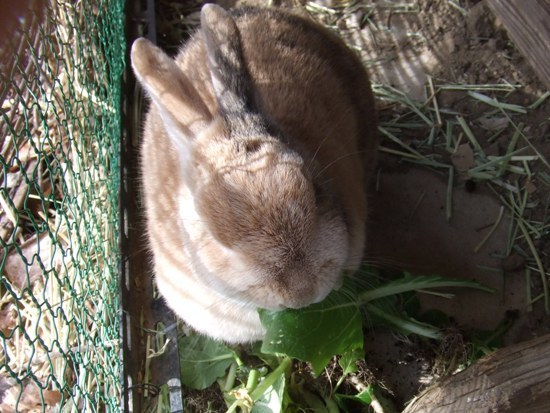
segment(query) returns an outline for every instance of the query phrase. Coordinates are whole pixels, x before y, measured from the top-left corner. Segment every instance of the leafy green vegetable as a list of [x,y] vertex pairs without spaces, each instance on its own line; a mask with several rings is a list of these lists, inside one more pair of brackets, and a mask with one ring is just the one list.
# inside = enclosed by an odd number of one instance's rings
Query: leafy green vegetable
[[242,412],[269,413],[274,413],[284,411],[286,391],[286,374],[292,363],[292,359],[288,357],[284,357],[276,369],[263,378],[257,386],[250,392],[250,388],[254,387],[250,381],[253,380],[249,374],[249,382],[246,387],[229,392],[229,397],[226,397],[226,401],[230,406],[226,413],[231,413],[235,412],[240,408]]
[[262,395],[254,404],[251,413],[279,413],[283,411],[283,400],[285,391],[286,379],[285,375],[281,373],[277,378],[275,382],[270,386],[267,389]]
[[261,323],[266,329],[266,335],[261,348],[261,352],[273,354],[285,354],[291,357],[310,362],[315,374],[319,375],[333,356],[357,349],[363,349],[363,340],[361,316],[358,308],[353,302],[349,295],[339,291],[333,291],[324,301],[300,310],[289,310],[279,311],[259,310]]
[[355,395],[336,394],[335,397],[339,405],[343,407],[343,402],[347,400],[353,401],[367,406],[371,404],[373,400],[373,387],[369,385],[366,389]]
[[392,281],[373,289],[363,292],[359,294],[359,302],[362,304],[384,297],[391,296],[402,293],[412,291],[417,291],[430,288],[456,287],[472,288],[494,293],[494,289],[482,285],[474,281],[460,279],[448,278],[436,275],[426,276],[415,276],[405,272],[404,277]]
[[286,355],[282,360],[279,365],[274,371],[267,375],[257,387],[252,392],[250,396],[253,400],[258,400],[267,390],[270,386],[274,386],[274,384],[280,376],[285,376],[287,371],[292,363],[292,359]]
[[432,325],[418,321],[399,311],[386,300],[378,300],[365,305],[366,312],[371,319],[371,324],[381,325],[403,334],[415,334],[424,337],[434,339],[441,339],[442,337],[440,330]]
[[[320,412],[325,412],[348,411],[347,403],[359,403],[365,405],[390,405],[380,392],[372,386],[354,396],[342,395],[337,393],[339,387],[348,376],[357,372],[356,361],[364,357],[362,323],[362,315],[367,314],[369,325],[383,325],[400,332],[417,334],[433,338],[441,338],[440,330],[432,325],[415,320],[410,314],[415,315],[419,308],[415,300],[414,291],[445,287],[466,287],[493,291],[475,282],[445,278],[438,276],[414,276],[407,274],[402,278],[385,283],[374,273],[368,272],[369,288],[364,290],[360,275],[355,278],[348,278],[341,290],[333,291],[324,301],[299,310],[271,311],[259,310],[260,319],[266,330],[266,336],[261,346],[251,346],[249,354],[255,354],[273,370],[264,376],[266,367],[248,369],[231,349],[223,344],[202,336],[188,336],[179,340],[182,380],[185,385],[197,389],[206,389],[225,374],[225,379],[219,381],[230,412],[245,411],[252,413],[280,413],[287,409],[307,407]],[[313,392],[305,386],[303,381],[293,383],[290,372],[294,358],[310,362],[314,375],[319,375],[334,355],[340,355],[338,362],[344,372],[331,393],[324,395]],[[450,296],[446,294],[431,292],[443,296]],[[389,407],[383,411],[394,411]],[[490,343],[491,336],[485,342]]]
[[367,313],[383,324],[401,332],[418,334],[430,338],[439,339],[441,335],[439,329],[428,324],[420,322],[397,310],[395,306],[388,298],[403,293],[431,288],[454,287],[474,288],[490,292],[494,291],[474,281],[433,276],[414,276],[406,272],[403,277],[364,291],[360,291],[358,279],[347,279],[342,289],[331,293],[324,301],[299,310],[294,309],[279,311],[259,310],[260,319],[266,330],[266,335],[260,351],[269,354],[285,354],[291,357],[310,362],[316,376],[320,373],[334,355],[342,355],[351,351],[363,349],[362,325],[360,308],[364,307]]
[[366,389],[355,395],[336,394],[335,399],[342,410],[347,411],[345,401],[352,401],[366,406],[370,406],[375,403],[378,407],[373,410],[383,412],[392,413],[396,411],[391,401],[383,396],[381,389],[370,384]]
[[224,375],[228,367],[232,364],[235,359],[235,355],[233,351],[223,344],[207,337],[195,335],[181,338],[178,343],[181,369],[181,376],[183,383],[189,387],[200,390],[207,388],[214,383],[216,379]]

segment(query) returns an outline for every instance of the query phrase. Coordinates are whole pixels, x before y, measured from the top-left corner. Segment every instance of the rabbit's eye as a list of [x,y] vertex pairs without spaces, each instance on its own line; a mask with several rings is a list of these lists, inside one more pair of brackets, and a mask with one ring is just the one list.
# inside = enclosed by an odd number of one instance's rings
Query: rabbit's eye
[[246,140],[237,143],[237,151],[242,153],[243,152],[247,154],[251,154],[257,152],[261,147],[262,146],[261,141],[257,140]]
[[253,153],[257,151],[261,148],[261,142],[257,140],[250,140],[252,141],[247,141],[244,146],[245,151],[248,153]]
[[315,203],[319,213],[328,214],[337,216],[341,216],[345,219],[344,214],[345,210],[343,209],[333,188],[331,187],[330,182],[320,182],[314,183]]

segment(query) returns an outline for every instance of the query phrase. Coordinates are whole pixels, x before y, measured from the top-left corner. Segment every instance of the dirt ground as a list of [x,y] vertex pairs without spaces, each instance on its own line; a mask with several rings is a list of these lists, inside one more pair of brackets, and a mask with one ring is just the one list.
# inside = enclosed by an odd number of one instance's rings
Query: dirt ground
[[[458,327],[466,331],[473,329],[491,330],[512,313],[516,319],[504,339],[507,345],[550,332],[550,319],[540,302],[529,309],[526,303],[525,262],[516,254],[506,258],[510,214],[506,210],[496,230],[478,252],[474,251],[496,221],[502,205],[496,194],[484,183],[474,183],[458,175],[454,181],[451,219],[446,218],[447,176],[437,171],[403,162],[398,156],[380,153],[377,188],[371,194],[367,260],[419,274],[435,274],[476,280],[497,290],[495,294],[471,291],[457,291],[453,300],[421,295],[423,307],[440,309],[454,319]],[[508,38],[505,30],[483,1],[456,1],[422,0],[406,2],[411,9],[386,7],[391,1],[365,2],[378,3],[379,8],[358,10],[341,19],[325,14],[315,16],[326,24],[334,24],[349,45],[359,49],[374,82],[392,86],[407,93],[411,98],[423,101],[427,99],[426,84],[429,77],[438,84],[482,85],[507,83],[521,85],[520,91],[506,96],[506,102],[528,106],[548,90],[537,77],[527,61]],[[413,397],[433,373],[433,364],[422,345],[385,332],[371,331],[366,336],[367,364],[401,404]],[[549,120],[550,104],[549,99],[518,120],[527,125],[531,142],[547,160],[550,156]],[[455,111],[468,120],[486,108],[466,97],[464,90],[439,93],[439,107]],[[537,187],[530,196],[538,206],[532,210],[533,218],[547,221],[549,199],[548,188],[536,182]],[[481,128],[473,131],[490,154],[501,154],[512,135],[504,134],[491,143],[487,143],[488,131]],[[545,268],[549,267],[548,234],[536,242]],[[257,0],[239,1],[223,0],[222,6],[266,4]],[[394,117],[393,109],[379,105],[381,122]],[[419,130],[417,135],[406,136],[407,142],[423,139],[427,131]],[[318,0],[316,4],[332,6],[346,3],[338,0]],[[283,1],[274,3],[286,7],[304,7],[299,2]],[[440,154],[448,160],[450,154]],[[533,280],[535,290],[539,281]]]

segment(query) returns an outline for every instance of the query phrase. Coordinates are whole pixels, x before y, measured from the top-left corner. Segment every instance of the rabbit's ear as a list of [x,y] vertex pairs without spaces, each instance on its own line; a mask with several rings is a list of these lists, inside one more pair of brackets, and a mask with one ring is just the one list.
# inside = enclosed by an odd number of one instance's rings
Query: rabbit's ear
[[189,137],[194,135],[212,120],[212,116],[207,107],[184,73],[178,67],[175,62],[159,48],[145,38],[139,38],[133,43],[131,51],[131,61],[135,75],[154,103],[159,110],[168,133],[173,140],[180,141],[183,134]]
[[234,128],[243,125],[243,120],[250,122],[249,113],[254,112],[253,103],[253,95],[250,76],[244,63],[239,32],[234,20],[226,10],[214,4],[205,4],[201,11],[201,28],[206,46],[209,68],[213,85],[219,108],[220,113],[235,133]]

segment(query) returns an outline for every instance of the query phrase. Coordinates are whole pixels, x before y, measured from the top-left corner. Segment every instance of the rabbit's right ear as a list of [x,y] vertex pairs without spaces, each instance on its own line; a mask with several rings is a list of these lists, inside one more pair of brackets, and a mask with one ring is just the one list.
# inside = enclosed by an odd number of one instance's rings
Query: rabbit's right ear
[[217,100],[219,113],[224,119],[226,124],[235,136],[241,135],[245,136],[253,130],[260,130],[263,126],[263,120],[258,115],[258,109],[254,100],[253,85],[244,59],[240,33],[235,21],[230,13],[216,4],[205,4],[201,10],[201,29],[203,36],[213,88]]
[[181,133],[189,137],[194,135],[212,120],[212,116],[205,104],[186,76],[178,67],[175,62],[159,48],[145,38],[139,38],[132,44],[131,55],[132,67],[137,78],[159,110],[168,133],[174,139],[181,140]]

